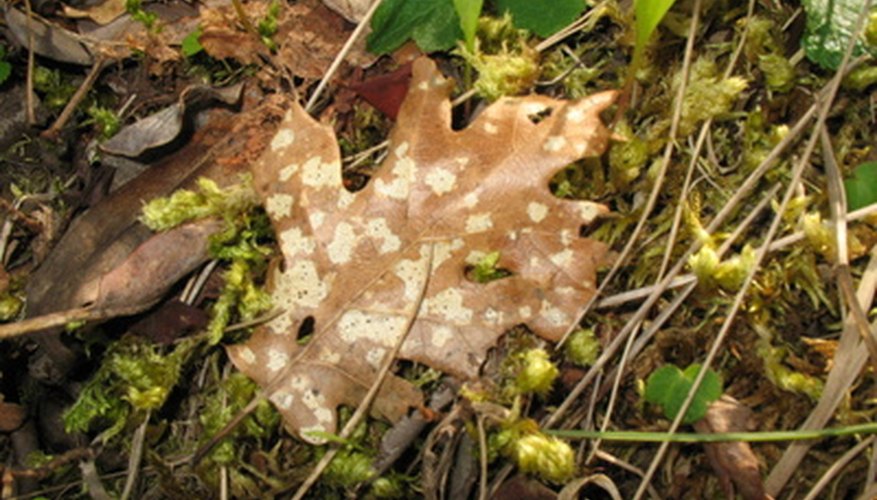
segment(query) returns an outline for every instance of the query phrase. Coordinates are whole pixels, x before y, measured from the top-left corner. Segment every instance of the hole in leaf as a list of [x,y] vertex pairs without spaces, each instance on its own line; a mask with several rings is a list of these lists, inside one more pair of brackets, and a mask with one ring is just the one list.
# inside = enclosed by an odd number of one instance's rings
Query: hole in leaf
[[527,116],[528,118],[534,125],[539,123],[550,116],[554,109],[550,107],[546,107],[540,111],[532,113]]
[[310,340],[314,332],[315,328],[315,321],[313,316],[307,316],[302,322],[299,328],[297,337],[297,341],[299,345],[306,345]]
[[495,251],[485,255],[478,262],[473,265],[467,265],[464,271],[466,278],[472,282],[483,284],[510,276],[513,274],[510,270],[503,268],[497,266],[501,256],[500,251]]

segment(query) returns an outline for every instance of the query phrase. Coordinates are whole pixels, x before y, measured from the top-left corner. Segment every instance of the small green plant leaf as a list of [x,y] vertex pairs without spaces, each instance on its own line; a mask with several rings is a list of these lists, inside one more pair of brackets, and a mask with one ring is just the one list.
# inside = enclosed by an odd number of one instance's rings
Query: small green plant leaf
[[[701,364],[692,364],[683,371],[674,365],[665,365],[651,374],[646,382],[645,397],[646,401],[659,405],[663,408],[665,416],[669,419],[675,419],[692,386],[693,382],[701,368]],[[721,377],[714,371],[709,369],[691,405],[685,415],[682,423],[690,424],[703,418],[710,403],[718,399],[721,395],[723,390]]]
[[376,54],[387,54],[396,49],[408,40],[413,39],[421,50],[428,52],[444,50],[453,47],[457,40],[463,37],[458,17],[452,0],[385,0],[374,14],[371,24],[372,31],[367,40],[367,49]]
[[507,270],[497,267],[502,254],[498,251],[494,251],[481,258],[471,269],[470,277],[472,280],[482,284],[503,278],[508,277],[511,273]]
[[544,38],[552,35],[573,21],[585,8],[585,3],[581,0],[497,0],[496,4],[499,12],[510,12],[516,27],[526,29]]
[[471,51],[474,50],[474,42],[478,21],[483,5],[483,0],[453,0],[455,10],[460,20],[460,27],[463,34],[463,39],[467,48]]
[[635,0],[634,6],[635,20],[635,43],[633,59],[631,66],[631,70],[634,74],[641,65],[641,60],[647,43],[660,22],[675,2],[675,0]]
[[11,73],[12,68],[11,64],[6,61],[0,61],[0,84],[4,83],[9,77]]
[[877,202],[877,162],[866,162],[858,166],[853,172],[852,176],[844,181],[848,210],[854,211]]
[[193,56],[203,51],[203,46],[200,44],[199,39],[202,34],[202,30],[200,26],[198,28],[190,33],[182,40],[181,49],[183,55],[188,58]]
[[[851,38],[858,35],[853,33],[859,16],[862,11],[863,5],[862,0],[803,0],[802,4],[807,16],[805,32],[802,42],[807,57],[825,69],[836,70],[840,64],[847,46]],[[861,55],[867,51],[873,56],[877,56],[877,47],[867,45],[863,39],[858,39],[853,50],[853,56]]]

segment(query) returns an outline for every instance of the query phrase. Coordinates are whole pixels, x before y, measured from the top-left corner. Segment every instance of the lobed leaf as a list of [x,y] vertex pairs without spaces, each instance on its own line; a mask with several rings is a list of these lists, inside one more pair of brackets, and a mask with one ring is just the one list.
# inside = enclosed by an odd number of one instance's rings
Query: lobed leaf
[[[227,347],[233,364],[268,391],[290,431],[314,443],[336,428],[335,408],[340,404],[356,406],[374,381],[383,360],[414,319],[399,356],[465,379],[476,378],[487,352],[506,329],[524,322],[548,340],[558,340],[574,320],[576,311],[594,293],[595,267],[604,260],[605,245],[579,236],[580,228],[606,210],[593,202],[557,199],[547,185],[556,171],[578,158],[602,154],[610,136],[598,115],[615,101],[616,92],[605,92],[576,101],[560,101],[541,96],[501,99],[487,108],[465,130],[453,131],[448,96],[453,84],[441,76],[432,61],[423,58],[414,62],[411,86],[390,137],[389,154],[375,177],[358,193],[347,192],[342,183],[339,151],[332,128],[318,123],[294,103],[261,159],[252,166],[254,183],[277,234],[284,262],[269,279],[273,303],[283,313],[256,331],[246,343]],[[405,380],[391,375],[384,383],[372,409],[374,414],[395,421],[423,399],[419,391]],[[494,251],[499,253],[497,268],[509,270],[509,276],[481,284],[467,278],[466,270]],[[312,323],[314,333],[304,347],[296,340],[303,325]]]

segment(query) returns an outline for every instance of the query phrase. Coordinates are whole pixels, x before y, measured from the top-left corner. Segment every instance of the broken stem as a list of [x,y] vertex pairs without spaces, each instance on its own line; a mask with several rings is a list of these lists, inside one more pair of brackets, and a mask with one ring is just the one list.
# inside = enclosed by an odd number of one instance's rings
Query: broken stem
[[61,130],[66,124],[73,114],[76,108],[85,97],[102,71],[106,67],[108,60],[104,57],[100,57],[95,62],[85,79],[52,125],[47,129],[41,133],[41,137],[51,140],[55,140],[59,135]]

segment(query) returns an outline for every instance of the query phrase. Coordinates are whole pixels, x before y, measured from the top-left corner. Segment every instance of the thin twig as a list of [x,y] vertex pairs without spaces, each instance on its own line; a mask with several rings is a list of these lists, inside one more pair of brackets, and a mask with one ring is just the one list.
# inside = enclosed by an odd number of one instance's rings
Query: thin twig
[[[795,192],[795,188],[800,181],[805,167],[810,159],[820,134],[820,129],[824,123],[839,88],[844,69],[848,65],[855,41],[853,37],[849,43],[840,67],[829,85],[828,95],[821,104],[815,127],[800,159],[795,165],[789,186],[766,234],[764,242],[756,252],[753,265],[741,288],[735,296],[734,301],[689,391],[687,396],[667,433],[672,435],[678,429],[700,386],[725,339],[749,289],[761,264],[764,260],[770,245],[782,222],[782,217]],[[645,494],[647,487],[669,446],[669,443],[661,443],[634,497],[635,500],[641,498]],[[867,7],[860,16],[859,27],[867,12]]]
[[637,223],[625,246],[593,296],[581,311],[577,311],[575,323],[571,324],[557,346],[562,347],[571,334],[576,330],[595,301],[602,293],[625,263],[635,246],[656,204],[662,189],[664,180],[674,151],[676,139],[681,118],[684,98],[687,87],[696,32],[696,28],[699,23],[701,0],[695,0],[688,39],[686,43],[686,47],[679,86],[675,98],[675,102],[670,129],[660,166],[654,180],[654,184]]
[[36,125],[37,121],[35,112],[34,91],[35,52],[34,50],[35,42],[35,36],[33,26],[33,13],[30,0],[25,0],[25,4],[27,19],[26,25],[28,32],[28,57],[27,66],[25,95],[28,125],[32,126]]
[[[417,298],[414,302],[413,307],[407,319],[407,323],[402,331],[391,352],[387,353],[384,358],[380,369],[368,392],[354,413],[341,431],[338,436],[342,440],[346,440],[353,433],[360,422],[364,419],[386,378],[402,347],[409,335],[414,325],[429,285],[432,272],[434,244],[429,244],[429,252],[424,269],[424,278]],[[338,445],[330,447],[293,496],[291,500],[300,500],[316,482],[322,473],[340,449]]]
[[315,104],[341,64],[355,43],[368,26],[370,20],[374,13],[381,4],[383,0],[375,0],[370,7],[342,47],[309,99],[304,107],[305,111],[311,113]]
[[84,99],[102,71],[108,65],[108,60],[104,57],[99,57],[94,63],[90,71],[86,77],[53,124],[47,129],[41,133],[41,137],[51,140],[55,140],[72,115],[79,104]]

